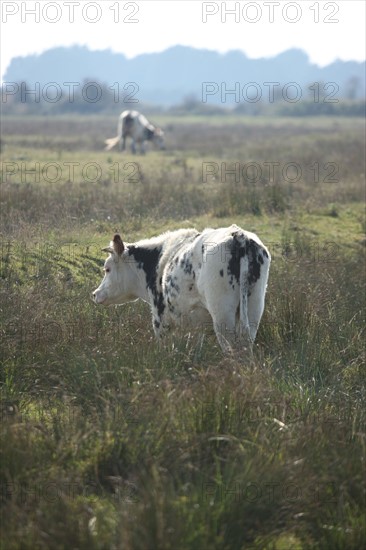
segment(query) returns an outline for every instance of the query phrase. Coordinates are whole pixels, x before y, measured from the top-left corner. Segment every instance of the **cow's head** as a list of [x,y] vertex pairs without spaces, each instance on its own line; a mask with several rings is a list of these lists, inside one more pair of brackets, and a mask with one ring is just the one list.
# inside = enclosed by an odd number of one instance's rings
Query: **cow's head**
[[160,129],[162,128],[156,127],[154,130],[153,142],[160,150],[164,150],[165,149],[164,134],[163,130]]
[[96,304],[110,305],[117,304],[122,304],[137,298],[133,291],[134,277],[128,252],[119,234],[116,234],[108,247],[101,249],[110,254],[105,262],[104,267],[104,277],[100,285],[93,293],[93,297]]

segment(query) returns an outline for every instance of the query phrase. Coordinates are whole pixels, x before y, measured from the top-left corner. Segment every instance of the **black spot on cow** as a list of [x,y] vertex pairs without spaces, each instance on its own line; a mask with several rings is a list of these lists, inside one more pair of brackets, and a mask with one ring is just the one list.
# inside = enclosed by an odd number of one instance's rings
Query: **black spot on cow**
[[171,302],[170,298],[167,298],[168,307],[170,312],[174,312],[175,309],[172,303]]
[[171,275],[168,275],[166,279],[166,284],[168,289],[170,290],[174,289],[177,292],[181,291],[179,285],[175,282],[177,281],[177,277],[176,276],[172,277]]
[[[244,247],[240,241],[237,238],[234,232],[232,242],[229,249],[230,254],[230,258],[228,262],[228,274],[235,278],[239,284],[240,270],[240,259],[245,255],[246,251]],[[229,283],[232,284],[232,277]]]
[[189,291],[193,291],[192,290],[194,286],[192,283],[190,286],[189,284]]
[[181,260],[180,265],[183,270],[185,274],[191,275],[192,273],[193,266],[187,254],[183,256],[183,257]]
[[223,277],[224,276],[224,272],[222,268],[220,271],[221,272],[219,272],[221,277]]
[[128,113],[124,118],[123,123],[124,129],[126,132],[131,130],[132,127],[134,122],[134,118],[132,117],[130,113]]
[[136,266],[140,269],[143,269],[145,273],[147,286],[151,291],[155,292],[156,290],[157,269],[161,253],[161,247],[156,247],[152,249],[148,248],[138,247],[131,245],[128,250],[129,255],[134,257],[138,265]]
[[[249,266],[248,281],[250,285],[256,282],[260,278],[261,264],[265,263],[259,251],[257,243],[251,239],[246,240],[245,244],[239,241],[235,232],[233,235],[233,240],[231,244],[230,251],[231,255],[228,264],[228,274],[235,278],[238,284],[239,283],[240,271],[240,259],[246,255],[248,256]],[[228,282],[232,285],[232,279]],[[268,256],[264,250],[262,252]]]
[[157,271],[162,249],[161,247],[149,248],[145,248],[132,245],[128,247],[128,254],[134,258],[137,263],[137,267],[145,272],[146,282],[146,287],[152,292],[154,299],[154,304],[157,308],[159,316],[163,313],[164,309],[163,294],[157,290]]
[[261,267],[261,263],[263,263],[263,256],[262,258],[262,262],[259,261],[259,256],[260,254],[258,249],[258,245],[250,238],[247,246],[249,261],[249,273],[248,280],[250,285],[256,282],[260,277]]
[[155,328],[157,328],[157,330],[160,326],[160,322],[156,319],[155,318],[154,323]]
[[147,127],[145,127],[144,130],[144,138],[147,140],[152,140],[154,137],[154,130],[151,129]]

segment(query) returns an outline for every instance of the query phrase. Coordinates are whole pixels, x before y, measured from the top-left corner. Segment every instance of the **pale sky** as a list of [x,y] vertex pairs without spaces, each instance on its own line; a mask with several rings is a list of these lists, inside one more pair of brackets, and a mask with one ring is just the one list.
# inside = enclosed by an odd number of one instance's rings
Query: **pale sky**
[[250,58],[271,57],[290,48],[302,48],[309,56],[311,61],[321,66],[326,65],[337,59],[365,61],[365,0],[338,0],[334,2],[323,0],[299,0],[292,2],[287,0],[221,1],[203,2],[199,0],[111,0],[43,0],[37,1],[1,0],[0,33],[1,59],[1,77],[13,57],[39,53],[56,46],[86,45],[93,50],[108,49],[125,54],[129,58],[142,53],[159,52],[177,44],[225,52],[235,49],[243,51]]

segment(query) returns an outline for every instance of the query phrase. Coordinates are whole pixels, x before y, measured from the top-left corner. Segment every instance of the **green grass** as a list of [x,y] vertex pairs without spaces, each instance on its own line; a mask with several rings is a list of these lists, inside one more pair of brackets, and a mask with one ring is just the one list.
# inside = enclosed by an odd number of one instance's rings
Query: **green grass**
[[[18,119],[5,119],[7,133],[1,160],[20,164],[13,177],[2,171],[1,194],[0,333],[1,389],[0,468],[2,549],[71,548],[278,550],[299,549],[362,549],[365,538],[365,464],[364,271],[365,237],[363,139],[361,121],[328,119],[303,120],[213,120],[164,119],[170,131],[167,151],[139,157],[101,152],[103,138],[113,135],[104,119],[58,118],[56,126],[47,119],[26,119],[23,130]],[[148,306],[141,302],[106,309],[93,305],[89,294],[100,282],[104,255],[101,251],[117,229],[129,242],[177,227],[223,226],[234,222],[257,233],[270,249],[273,257],[265,311],[252,357],[242,354],[224,358],[212,332],[178,333],[159,346],[154,339]],[[273,183],[264,177],[254,185],[233,177],[202,180],[202,162],[248,163],[295,162],[304,169],[300,180],[292,184],[279,176]],[[28,172],[22,180],[21,161],[29,167],[54,161],[62,167],[61,177],[54,183]],[[88,182],[79,169],[70,180],[62,163],[99,163],[101,178]],[[323,166],[329,161],[338,164],[338,182],[327,182]],[[130,181],[128,162],[138,163],[139,181]],[[314,181],[313,163],[320,162],[319,182]],[[110,167],[119,162],[118,178]]]

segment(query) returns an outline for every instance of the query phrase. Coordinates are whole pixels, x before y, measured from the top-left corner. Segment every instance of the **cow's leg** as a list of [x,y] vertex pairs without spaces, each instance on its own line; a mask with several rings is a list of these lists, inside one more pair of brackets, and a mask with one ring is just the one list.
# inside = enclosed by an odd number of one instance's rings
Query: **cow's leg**
[[213,323],[216,336],[222,350],[226,353],[232,351],[235,345],[236,341],[236,331],[235,314],[232,313],[225,315],[221,313],[213,318]]
[[212,295],[206,297],[209,312],[213,321],[214,330],[221,348],[224,352],[228,352],[232,350],[236,343],[237,338],[236,327],[236,314],[238,306],[238,298],[237,294],[233,292],[232,296],[227,296],[223,297],[223,295],[210,293]]
[[140,146],[140,151],[142,155],[144,155],[146,151],[145,146],[145,142],[143,141],[141,141]]
[[153,327],[156,338],[160,341],[163,339],[170,330],[170,325],[167,319],[165,319],[165,316],[159,316],[157,312],[156,312],[154,313],[153,314]]
[[120,140],[120,150],[121,152],[125,151],[126,145],[126,136],[123,136]]
[[135,141],[133,138],[131,145],[131,150],[132,154],[136,154],[136,146]]

